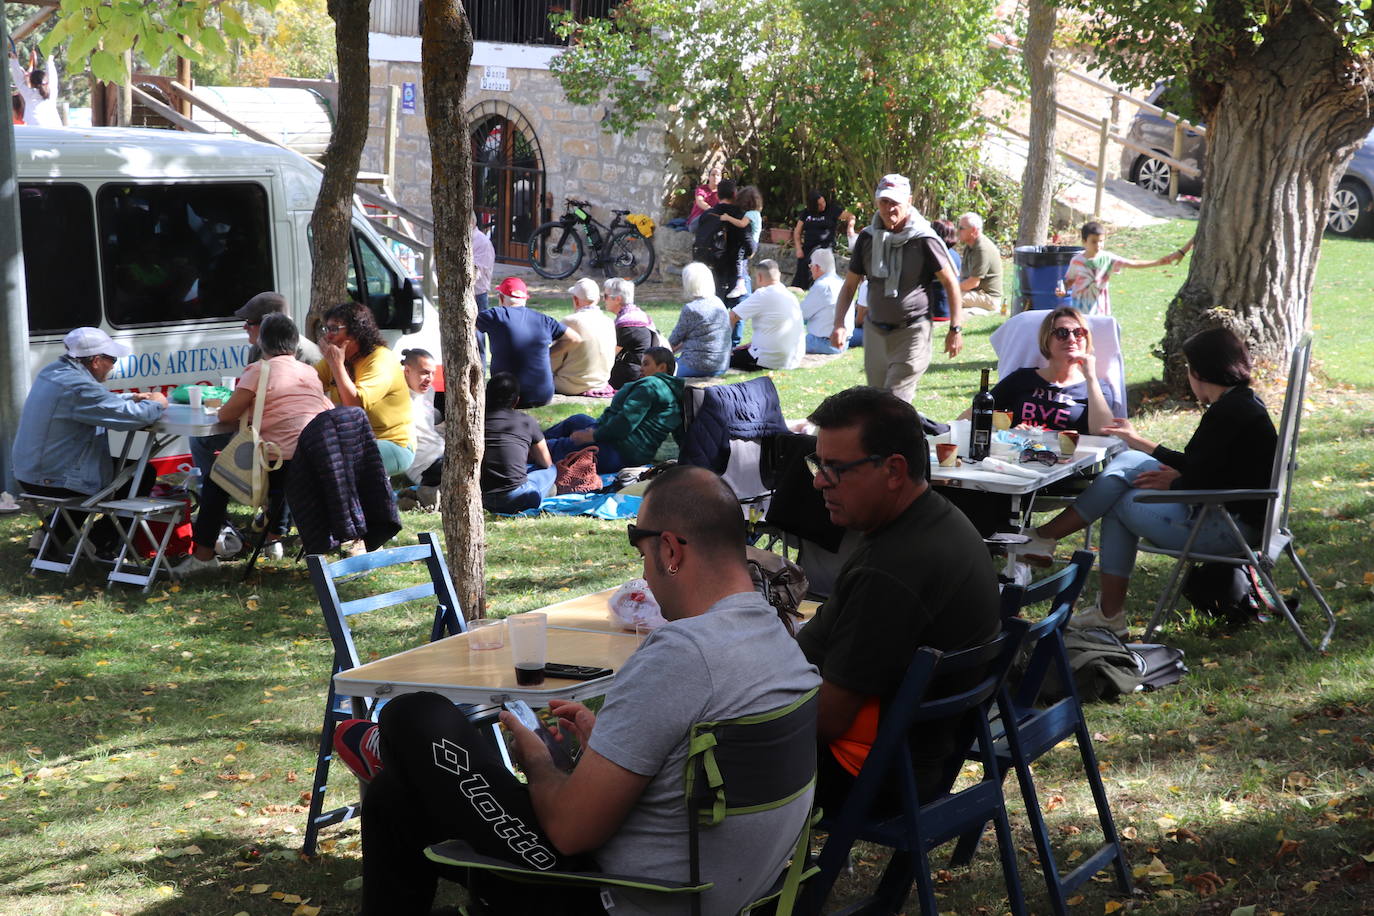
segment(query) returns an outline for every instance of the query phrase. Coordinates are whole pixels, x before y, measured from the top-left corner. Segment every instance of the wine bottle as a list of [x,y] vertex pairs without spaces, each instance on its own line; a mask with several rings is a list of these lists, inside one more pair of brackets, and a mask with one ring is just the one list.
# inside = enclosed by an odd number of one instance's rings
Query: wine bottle
[[988,456],[990,452],[993,426],[993,415],[995,402],[989,390],[990,369],[985,368],[981,370],[981,382],[980,389],[972,400],[971,431],[968,452],[969,460],[980,461]]

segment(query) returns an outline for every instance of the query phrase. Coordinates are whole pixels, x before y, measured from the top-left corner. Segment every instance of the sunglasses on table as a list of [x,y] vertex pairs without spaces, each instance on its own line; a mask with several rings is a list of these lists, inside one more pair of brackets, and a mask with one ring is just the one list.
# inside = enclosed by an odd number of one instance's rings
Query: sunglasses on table
[[822,462],[816,454],[812,453],[804,458],[805,465],[813,476],[819,476],[830,485],[839,485],[841,474],[867,463],[875,463],[883,461],[888,455],[873,454],[848,462],[838,464]]
[[1047,467],[1053,466],[1059,463],[1059,455],[1047,449],[1027,448],[1020,453],[1019,462],[1023,464],[1039,463]]
[[1052,334],[1058,341],[1067,341],[1071,336],[1076,339],[1081,340],[1087,337],[1087,330],[1080,326],[1071,328],[1065,327],[1057,327],[1052,329]]
[[638,541],[648,538],[657,538],[666,533],[675,538],[679,543],[684,545],[688,543],[686,539],[680,536],[664,530],[656,530],[639,527],[630,522],[627,526],[627,537],[631,548],[636,549]]

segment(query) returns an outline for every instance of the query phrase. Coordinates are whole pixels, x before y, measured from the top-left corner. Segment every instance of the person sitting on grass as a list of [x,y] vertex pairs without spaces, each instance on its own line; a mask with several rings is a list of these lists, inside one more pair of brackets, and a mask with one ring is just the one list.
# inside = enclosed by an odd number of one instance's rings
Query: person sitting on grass
[[536,421],[529,414],[516,409],[521,394],[519,380],[512,372],[498,372],[487,382],[484,425],[484,448],[480,474],[483,507],[492,513],[513,514],[539,506],[543,494],[553,484],[556,474],[545,438]]
[[[276,445],[283,460],[280,468],[269,473],[268,519],[282,519],[287,476],[300,433],[317,415],[332,408],[316,370],[295,358],[300,336],[291,318],[275,312],[263,316],[257,339],[263,359],[245,368],[231,397],[217,412],[219,422],[237,422],[245,413],[251,417],[264,361],[270,366],[259,434],[263,440]],[[199,509],[193,524],[193,552],[169,569],[172,576],[177,579],[220,568],[214,546],[226,519],[229,497],[226,492],[209,475],[203,478]],[[263,554],[272,559],[281,558],[280,530],[271,533]]]
[[798,299],[781,284],[780,268],[775,260],[763,259],[756,267],[757,289],[746,298],[731,308],[728,313],[732,328],[746,320],[752,321],[753,336],[749,343],[734,350],[730,359],[731,367],[749,371],[764,369],[788,370],[800,366],[805,350],[805,327]]
[[[1246,344],[1229,329],[1217,327],[1199,332],[1183,343],[1190,387],[1205,413],[1182,453],[1139,435],[1127,419],[1116,418],[1105,431],[1124,440],[1132,449],[1117,456],[1068,509],[1030,532],[1032,539],[1016,551],[1029,556],[1053,556],[1057,541],[1101,519],[1100,603],[1074,614],[1069,626],[1078,628],[1101,627],[1126,636],[1125,600],[1141,536],[1160,547],[1178,550],[1192,537],[1192,549],[1199,554],[1226,552],[1232,548],[1231,528],[1220,518],[1210,517],[1203,529],[1194,533],[1196,518],[1190,506],[1179,503],[1140,503],[1137,498],[1143,490],[1196,489],[1263,489],[1268,487],[1278,438],[1264,404],[1250,387],[1251,363]],[[1266,512],[1263,500],[1228,503],[1226,508],[1249,543],[1258,543]]]
[[597,420],[585,414],[576,414],[544,430],[550,452],[555,462],[575,451],[593,444],[597,446],[597,471],[603,474],[613,473],[623,468],[650,464],[668,434],[677,432],[682,426],[681,398],[686,383],[674,376],[676,361],[671,351],[663,347],[650,347],[645,353],[642,364],[642,377],[625,385]]

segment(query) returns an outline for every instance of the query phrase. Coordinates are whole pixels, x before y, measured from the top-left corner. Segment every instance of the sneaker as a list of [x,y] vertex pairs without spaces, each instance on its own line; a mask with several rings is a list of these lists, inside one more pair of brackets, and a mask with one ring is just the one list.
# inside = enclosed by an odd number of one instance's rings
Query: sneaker
[[739,280],[733,288],[726,294],[726,298],[733,298],[742,297],[747,294],[748,289],[743,280]]
[[266,543],[263,548],[261,554],[262,558],[270,560],[281,560],[284,556],[284,550],[283,543],[279,540],[273,540]]
[[224,559],[232,558],[240,553],[243,547],[242,539],[232,527],[225,525],[216,540],[214,547],[215,552],[218,557]]
[[369,783],[382,766],[379,750],[380,731],[377,723],[363,719],[348,719],[338,724],[333,737],[333,745],[337,756],[363,783]]
[[1068,625],[1070,629],[1084,629],[1099,628],[1108,630],[1118,637],[1124,639],[1128,634],[1124,613],[1116,617],[1107,617],[1097,604],[1073,613]]
[[189,554],[180,561],[170,567],[169,571],[172,578],[178,580],[206,572],[217,571],[220,567],[220,560],[217,556],[206,560],[200,560],[193,554]]

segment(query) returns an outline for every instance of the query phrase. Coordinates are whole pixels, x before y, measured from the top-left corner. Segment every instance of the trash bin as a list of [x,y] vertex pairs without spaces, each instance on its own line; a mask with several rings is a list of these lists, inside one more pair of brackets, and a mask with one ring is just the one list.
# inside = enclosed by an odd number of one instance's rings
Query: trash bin
[[1069,304],[1068,300],[1061,300],[1055,293],[1056,286],[1065,276],[1069,262],[1074,255],[1084,250],[1081,246],[1046,245],[1042,246],[1020,246],[1015,248],[1013,258],[1016,271],[1017,289],[1014,311],[1050,309]]

